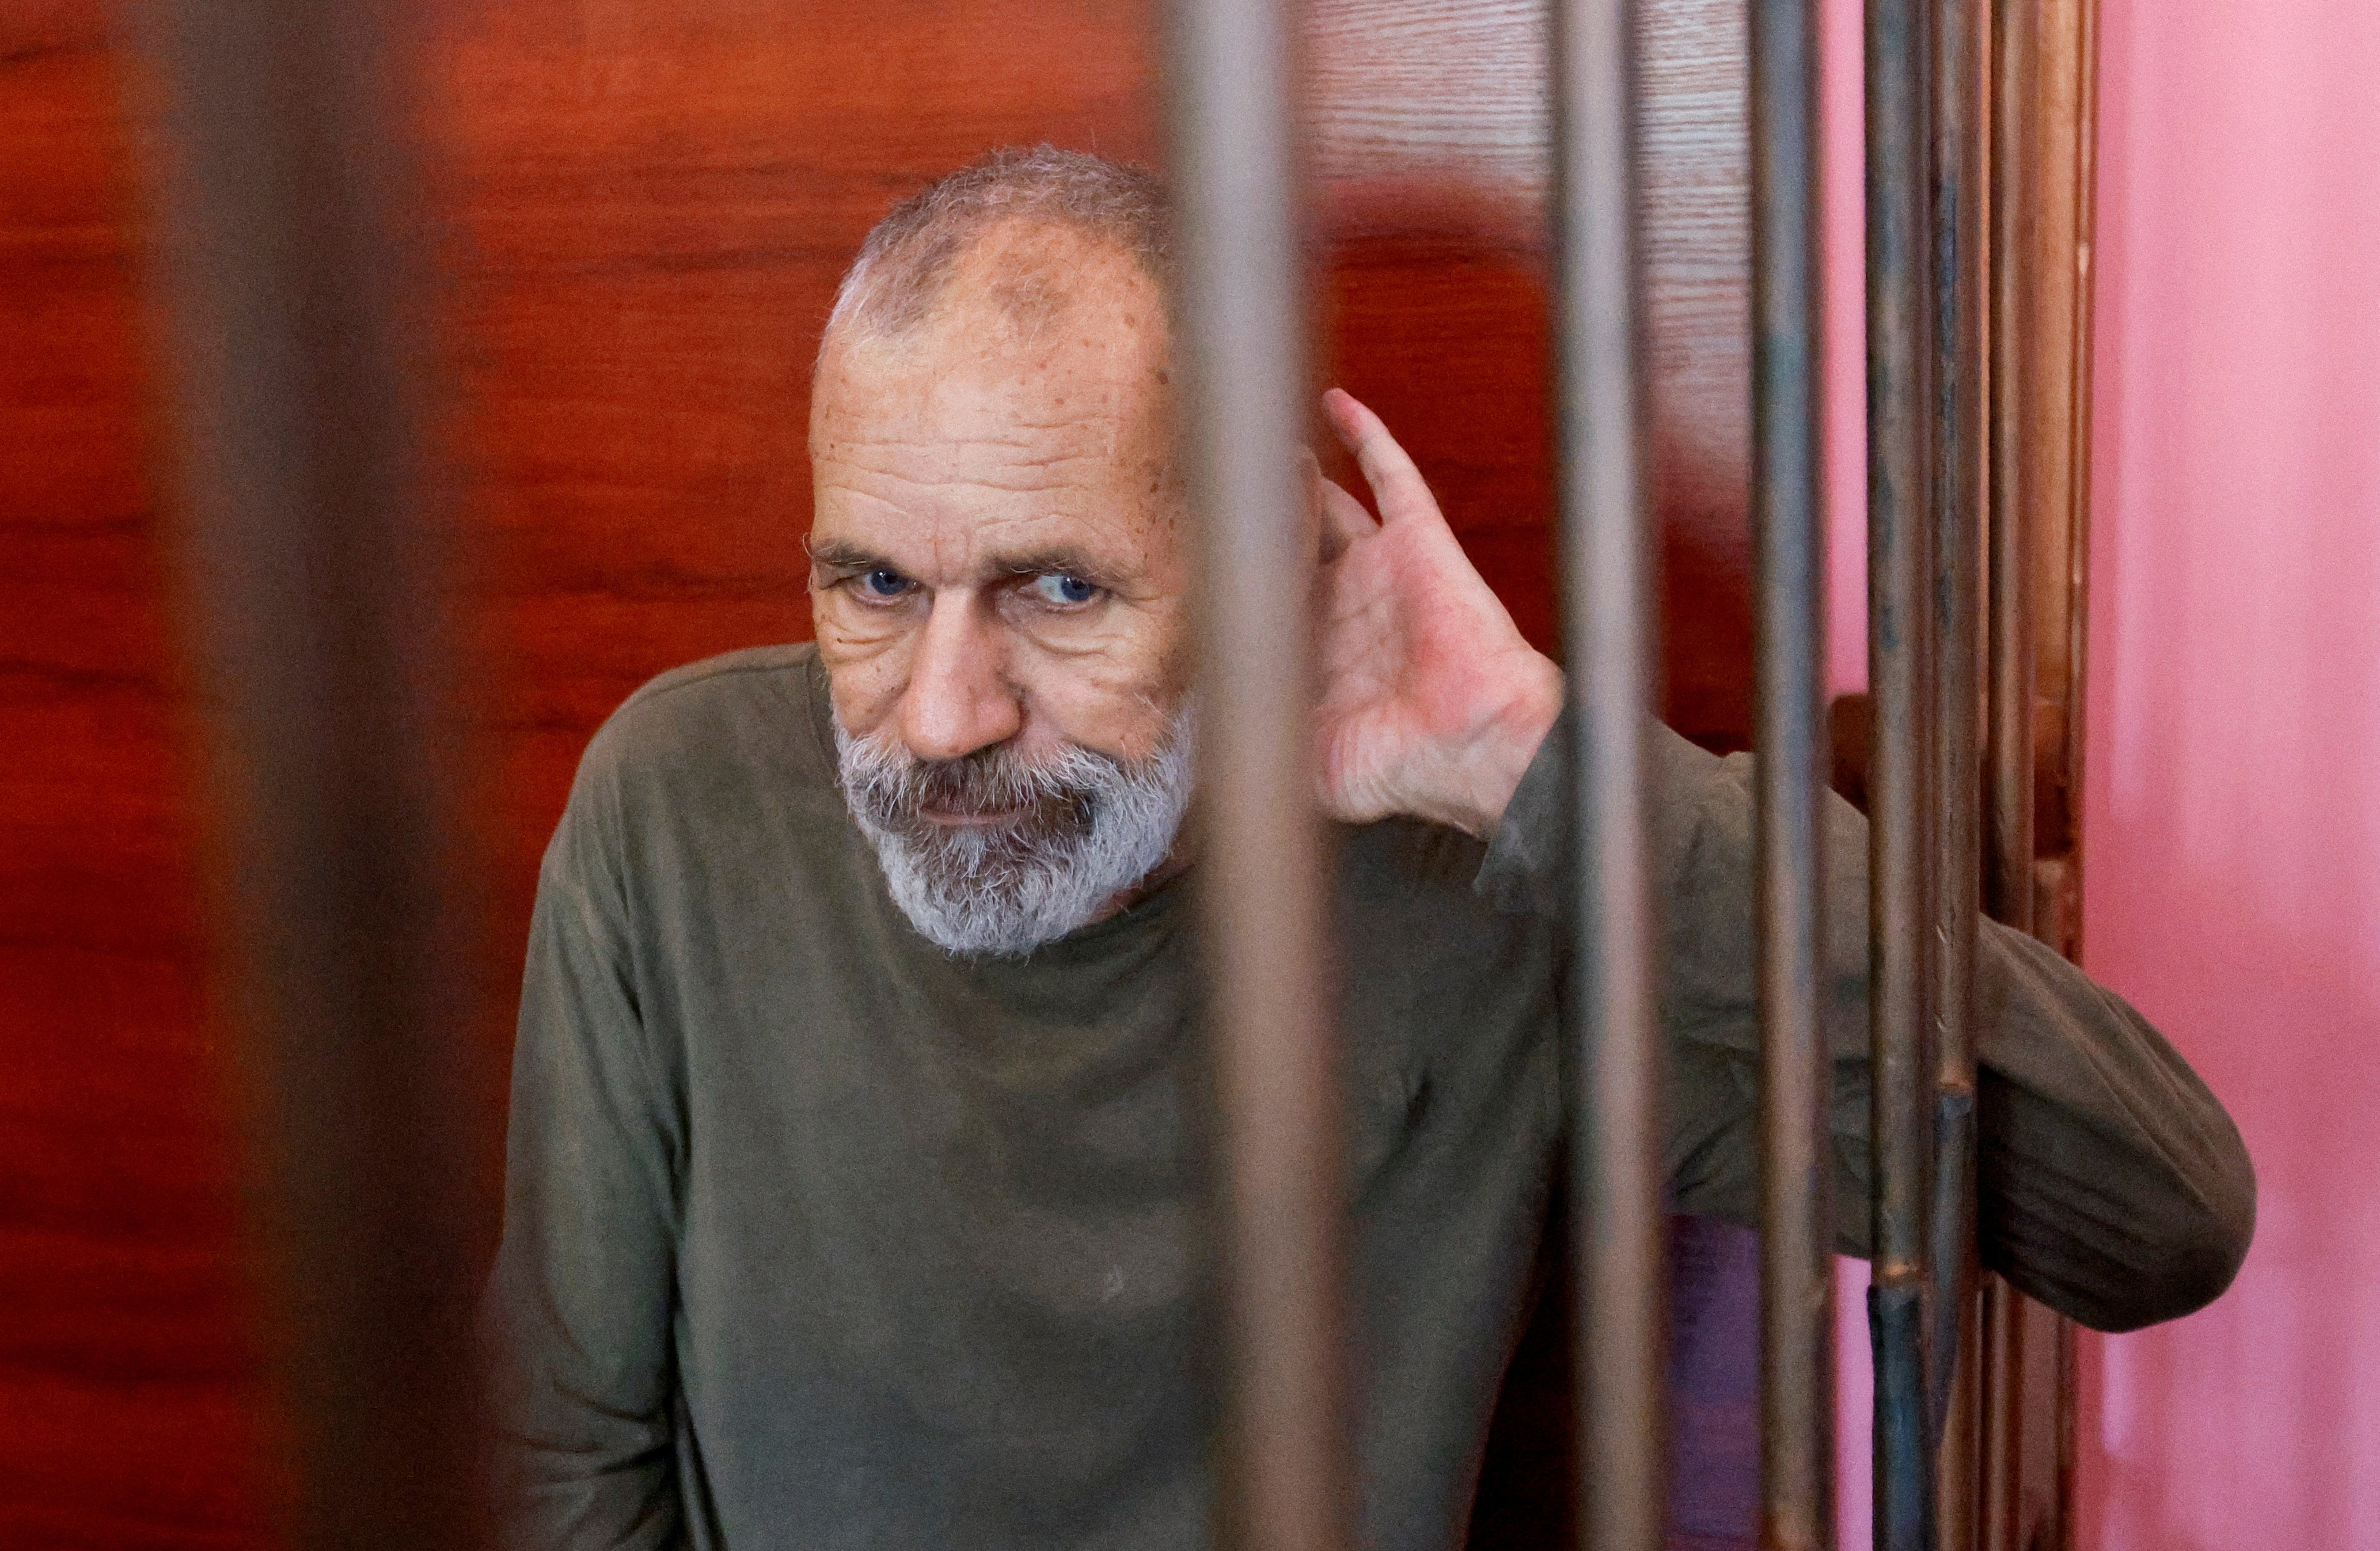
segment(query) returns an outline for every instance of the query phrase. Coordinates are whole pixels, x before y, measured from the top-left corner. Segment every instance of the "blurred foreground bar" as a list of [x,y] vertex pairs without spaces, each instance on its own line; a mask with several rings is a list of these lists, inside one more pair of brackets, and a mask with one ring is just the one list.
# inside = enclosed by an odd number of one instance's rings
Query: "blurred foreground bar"
[[1816,13],[1804,0],[1754,0],[1750,18],[1753,191],[1754,528],[1757,585],[1756,733],[1761,1068],[1762,1400],[1762,1545],[1769,1551],[1833,1551],[1834,1373],[1831,1060],[1826,1039],[1823,816],[1828,749],[1823,697],[1825,534],[1819,469],[1819,150],[1816,106]]
[[1634,175],[1638,114],[1633,6],[1627,0],[1564,0],[1557,6],[1553,54],[1556,365],[1562,600],[1575,771],[1577,942],[1566,1040],[1576,1266],[1583,1540],[1597,1551],[1656,1551],[1662,1545],[1667,1454],[1660,1036],[1655,958],[1658,938],[1649,859],[1647,764],[1653,666],[1653,557],[1645,483],[1641,340],[1643,285]]
[[1207,818],[1200,867],[1220,1111],[1227,1435],[1218,1544],[1260,1551],[1350,1551],[1356,1542],[1345,1308],[1346,1215],[1335,1010],[1325,976],[1322,849],[1310,765],[1309,546],[1299,456],[1306,415],[1290,13],[1274,0],[1174,0],[1169,68],[1187,450],[1201,554],[1200,775]]
[[197,663],[208,708],[221,990],[238,1035],[272,1328],[297,1471],[293,1545],[357,1551],[479,1545],[466,1232],[474,1143],[457,1073],[463,965],[451,900],[430,691],[438,594],[425,546],[397,237],[408,202],[407,69],[390,6],[182,0],[141,13],[167,104],[163,242],[155,277],[168,320],[177,489]]

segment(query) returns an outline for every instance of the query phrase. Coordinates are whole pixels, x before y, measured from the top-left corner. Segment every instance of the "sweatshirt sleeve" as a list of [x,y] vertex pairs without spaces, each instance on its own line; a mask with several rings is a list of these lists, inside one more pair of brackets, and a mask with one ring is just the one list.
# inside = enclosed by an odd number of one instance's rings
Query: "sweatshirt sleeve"
[[592,751],[540,873],[513,1068],[503,1238],[481,1307],[495,1434],[492,1473],[506,1547],[648,1548],[682,1545],[674,1449],[672,1341],[676,1162],[683,1130],[639,1020],[606,779]]
[[[2243,1142],[2227,1113],[2171,1046],[2131,1008],[2044,945],[1987,921],[1978,932],[1975,1010],[1980,1261],[2028,1294],[2097,1330],[2124,1330],[2183,1315],[2209,1302],[2230,1283],[2253,1233],[2255,1181]],[[1669,1047],[1667,1160],[1677,1209],[1752,1223],[1757,1219],[1757,1015],[1753,757],[1717,758],[1659,727],[1652,754],[1655,864],[1666,920],[1663,1006]],[[1853,808],[1830,796],[1826,812],[1828,1031],[1833,1063],[1833,1130],[1839,1243],[1847,1253],[1869,1254],[1867,824]],[[1564,863],[1572,765],[1567,717],[1540,750],[1491,842],[1476,887],[1500,909],[1568,920]]]

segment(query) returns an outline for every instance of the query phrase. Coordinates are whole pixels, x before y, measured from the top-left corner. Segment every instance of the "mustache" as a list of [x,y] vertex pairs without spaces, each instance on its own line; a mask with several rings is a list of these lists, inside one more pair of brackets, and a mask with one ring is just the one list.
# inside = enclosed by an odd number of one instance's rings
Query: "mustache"
[[1067,742],[1030,754],[1008,742],[950,760],[919,759],[892,733],[856,739],[837,721],[838,776],[851,816],[874,850],[893,902],[924,936],[946,951],[965,956],[1025,954],[1096,919],[1101,909],[1160,866],[1176,839],[1191,794],[1195,736],[1192,714],[1184,707],[1155,752],[1135,761]]
[[951,760],[922,760],[900,746],[854,739],[843,765],[843,783],[853,806],[882,828],[903,834],[930,834],[946,828],[925,818],[927,812],[974,819],[1014,815],[1008,824],[993,826],[1046,837],[1081,832],[1091,825],[1097,795],[1135,772],[1126,761],[1074,745],[1038,761],[1004,743]]

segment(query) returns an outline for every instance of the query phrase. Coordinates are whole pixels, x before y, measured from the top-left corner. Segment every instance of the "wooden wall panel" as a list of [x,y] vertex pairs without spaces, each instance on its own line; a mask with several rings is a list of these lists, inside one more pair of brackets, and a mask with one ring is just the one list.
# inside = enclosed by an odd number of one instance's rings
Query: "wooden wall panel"
[[229,1133],[218,1075],[202,1043],[193,799],[181,777],[185,701],[174,668],[157,517],[143,465],[143,391],[130,153],[103,14],[81,1],[0,9],[0,1544],[12,1547],[225,1547],[257,1544],[270,1500],[258,1462],[266,1393],[243,1315]]

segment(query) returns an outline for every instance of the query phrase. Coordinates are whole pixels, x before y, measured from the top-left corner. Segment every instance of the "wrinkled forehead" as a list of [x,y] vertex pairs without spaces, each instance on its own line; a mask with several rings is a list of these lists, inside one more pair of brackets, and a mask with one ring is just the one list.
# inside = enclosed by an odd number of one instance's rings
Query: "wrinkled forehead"
[[1086,458],[1144,459],[1161,451],[1170,438],[1170,397],[1162,370],[1152,372],[1132,342],[1086,336],[1017,350],[965,340],[892,351],[873,345],[832,352],[822,364],[812,405],[811,443],[813,455],[824,459],[847,458],[873,448],[1033,462]]
[[953,261],[919,320],[891,334],[866,326],[837,331],[822,344],[813,403],[813,441],[862,434],[879,425],[947,422],[961,430],[1073,430],[1089,421],[1132,421],[1134,431],[1160,429],[1171,401],[1167,318],[1160,287],[1127,252],[1068,232],[996,230]]
[[[927,523],[947,534],[953,526],[1048,530],[1086,523],[1111,533],[1163,526],[1172,500],[1172,397],[1162,301],[1155,285],[1128,256],[1111,250],[1074,254],[1065,267],[1027,272],[972,263],[957,267],[928,320],[895,337],[830,338],[822,353],[814,392],[810,436],[822,531],[835,537]],[[1026,307],[1011,292],[1029,281],[1038,299]]]
[[1171,371],[1163,311],[1103,287],[1059,311],[1015,314],[994,301],[950,311],[905,336],[829,341],[821,351],[810,410],[813,447],[880,431],[910,433],[934,422],[965,434],[1004,430],[1020,439],[1036,430],[1072,434],[1109,425],[1109,435],[1170,430]]

